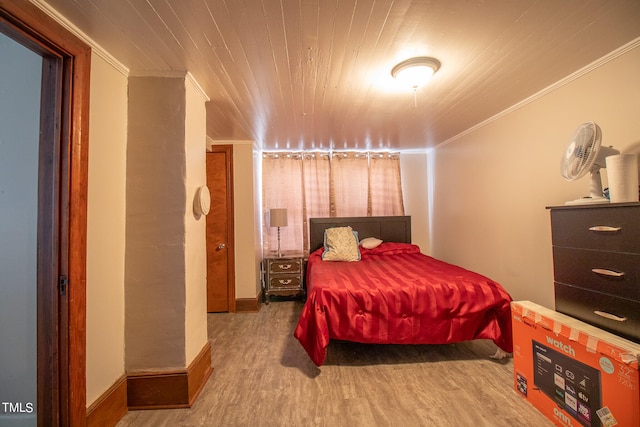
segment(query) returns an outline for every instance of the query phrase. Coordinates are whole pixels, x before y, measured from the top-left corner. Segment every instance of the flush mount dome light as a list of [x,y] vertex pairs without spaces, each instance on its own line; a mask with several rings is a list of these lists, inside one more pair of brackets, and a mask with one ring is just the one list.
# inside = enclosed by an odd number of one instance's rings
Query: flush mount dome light
[[394,66],[390,74],[397,80],[403,84],[413,89],[414,91],[432,78],[433,74],[439,69],[441,64],[437,59],[429,57],[414,57],[401,62]]

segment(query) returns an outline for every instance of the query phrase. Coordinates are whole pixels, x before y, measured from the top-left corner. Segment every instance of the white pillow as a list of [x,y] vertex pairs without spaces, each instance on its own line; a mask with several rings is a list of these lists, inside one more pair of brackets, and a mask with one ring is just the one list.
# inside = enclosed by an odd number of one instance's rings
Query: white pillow
[[358,245],[358,239],[357,232],[353,231],[351,227],[333,227],[325,230],[324,237],[324,251],[322,255],[322,260],[327,261],[360,261],[360,253]]
[[360,241],[360,246],[367,249],[372,249],[380,245],[383,241],[374,237],[367,237],[369,238],[365,238]]

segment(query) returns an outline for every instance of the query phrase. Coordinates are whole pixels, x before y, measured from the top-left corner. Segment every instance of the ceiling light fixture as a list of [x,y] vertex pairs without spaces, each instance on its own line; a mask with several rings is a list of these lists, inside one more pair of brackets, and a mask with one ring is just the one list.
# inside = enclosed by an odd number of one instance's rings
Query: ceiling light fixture
[[391,73],[392,76],[401,83],[411,88],[415,91],[421,86],[428,82],[439,68],[441,64],[437,59],[430,57],[413,57],[399,63],[392,68]]

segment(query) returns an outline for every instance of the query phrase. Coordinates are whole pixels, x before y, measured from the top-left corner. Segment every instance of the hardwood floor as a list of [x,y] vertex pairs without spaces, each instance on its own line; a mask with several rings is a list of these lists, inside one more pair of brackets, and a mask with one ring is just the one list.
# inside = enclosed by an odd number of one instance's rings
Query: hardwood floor
[[214,372],[192,409],[131,411],[118,423],[119,427],[138,426],[400,426],[550,426],[554,425],[512,389],[513,361],[498,362],[489,358],[497,349],[491,341],[478,341],[449,345],[368,345],[331,341],[325,365],[319,368],[314,365],[292,334],[303,303],[294,301],[275,301],[255,313],[230,314],[226,313],[208,314],[208,326]]

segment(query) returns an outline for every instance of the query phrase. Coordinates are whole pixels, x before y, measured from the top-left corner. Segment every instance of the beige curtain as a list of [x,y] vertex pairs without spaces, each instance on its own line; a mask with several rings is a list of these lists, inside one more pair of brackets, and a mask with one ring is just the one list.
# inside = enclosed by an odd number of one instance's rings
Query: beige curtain
[[370,208],[369,215],[374,216],[391,216],[404,215],[403,201],[400,170],[400,156],[396,153],[371,153],[369,157],[369,186]]
[[343,153],[334,153],[332,158],[331,171],[331,187],[332,193],[331,216],[338,217],[370,216],[368,204],[368,157],[367,153],[361,153],[345,152]]
[[308,218],[322,218],[331,216],[330,207],[330,155],[327,153],[319,153],[306,153],[303,157],[302,165],[304,185],[304,202],[305,208],[303,218],[303,228],[304,234],[303,238],[305,251],[305,255],[310,244],[308,239],[309,233]]
[[281,228],[281,250],[286,254],[308,254],[308,219],[315,217],[375,216],[404,215],[400,171],[400,158],[398,153],[327,152],[307,152],[303,153],[267,153],[263,155],[262,179],[263,183],[263,250],[265,255],[274,255],[277,251],[277,229],[269,227],[269,209],[274,208],[287,208],[288,225]]
[[295,253],[300,254],[304,246],[303,235],[303,222],[304,214],[302,168],[302,155],[294,153],[280,153],[276,154],[263,154],[262,176],[263,192],[262,196],[263,204],[262,220],[263,240],[263,256],[274,256],[278,250],[277,228],[269,226],[269,210],[273,208],[287,208],[287,227],[280,227],[280,246],[285,255]]

